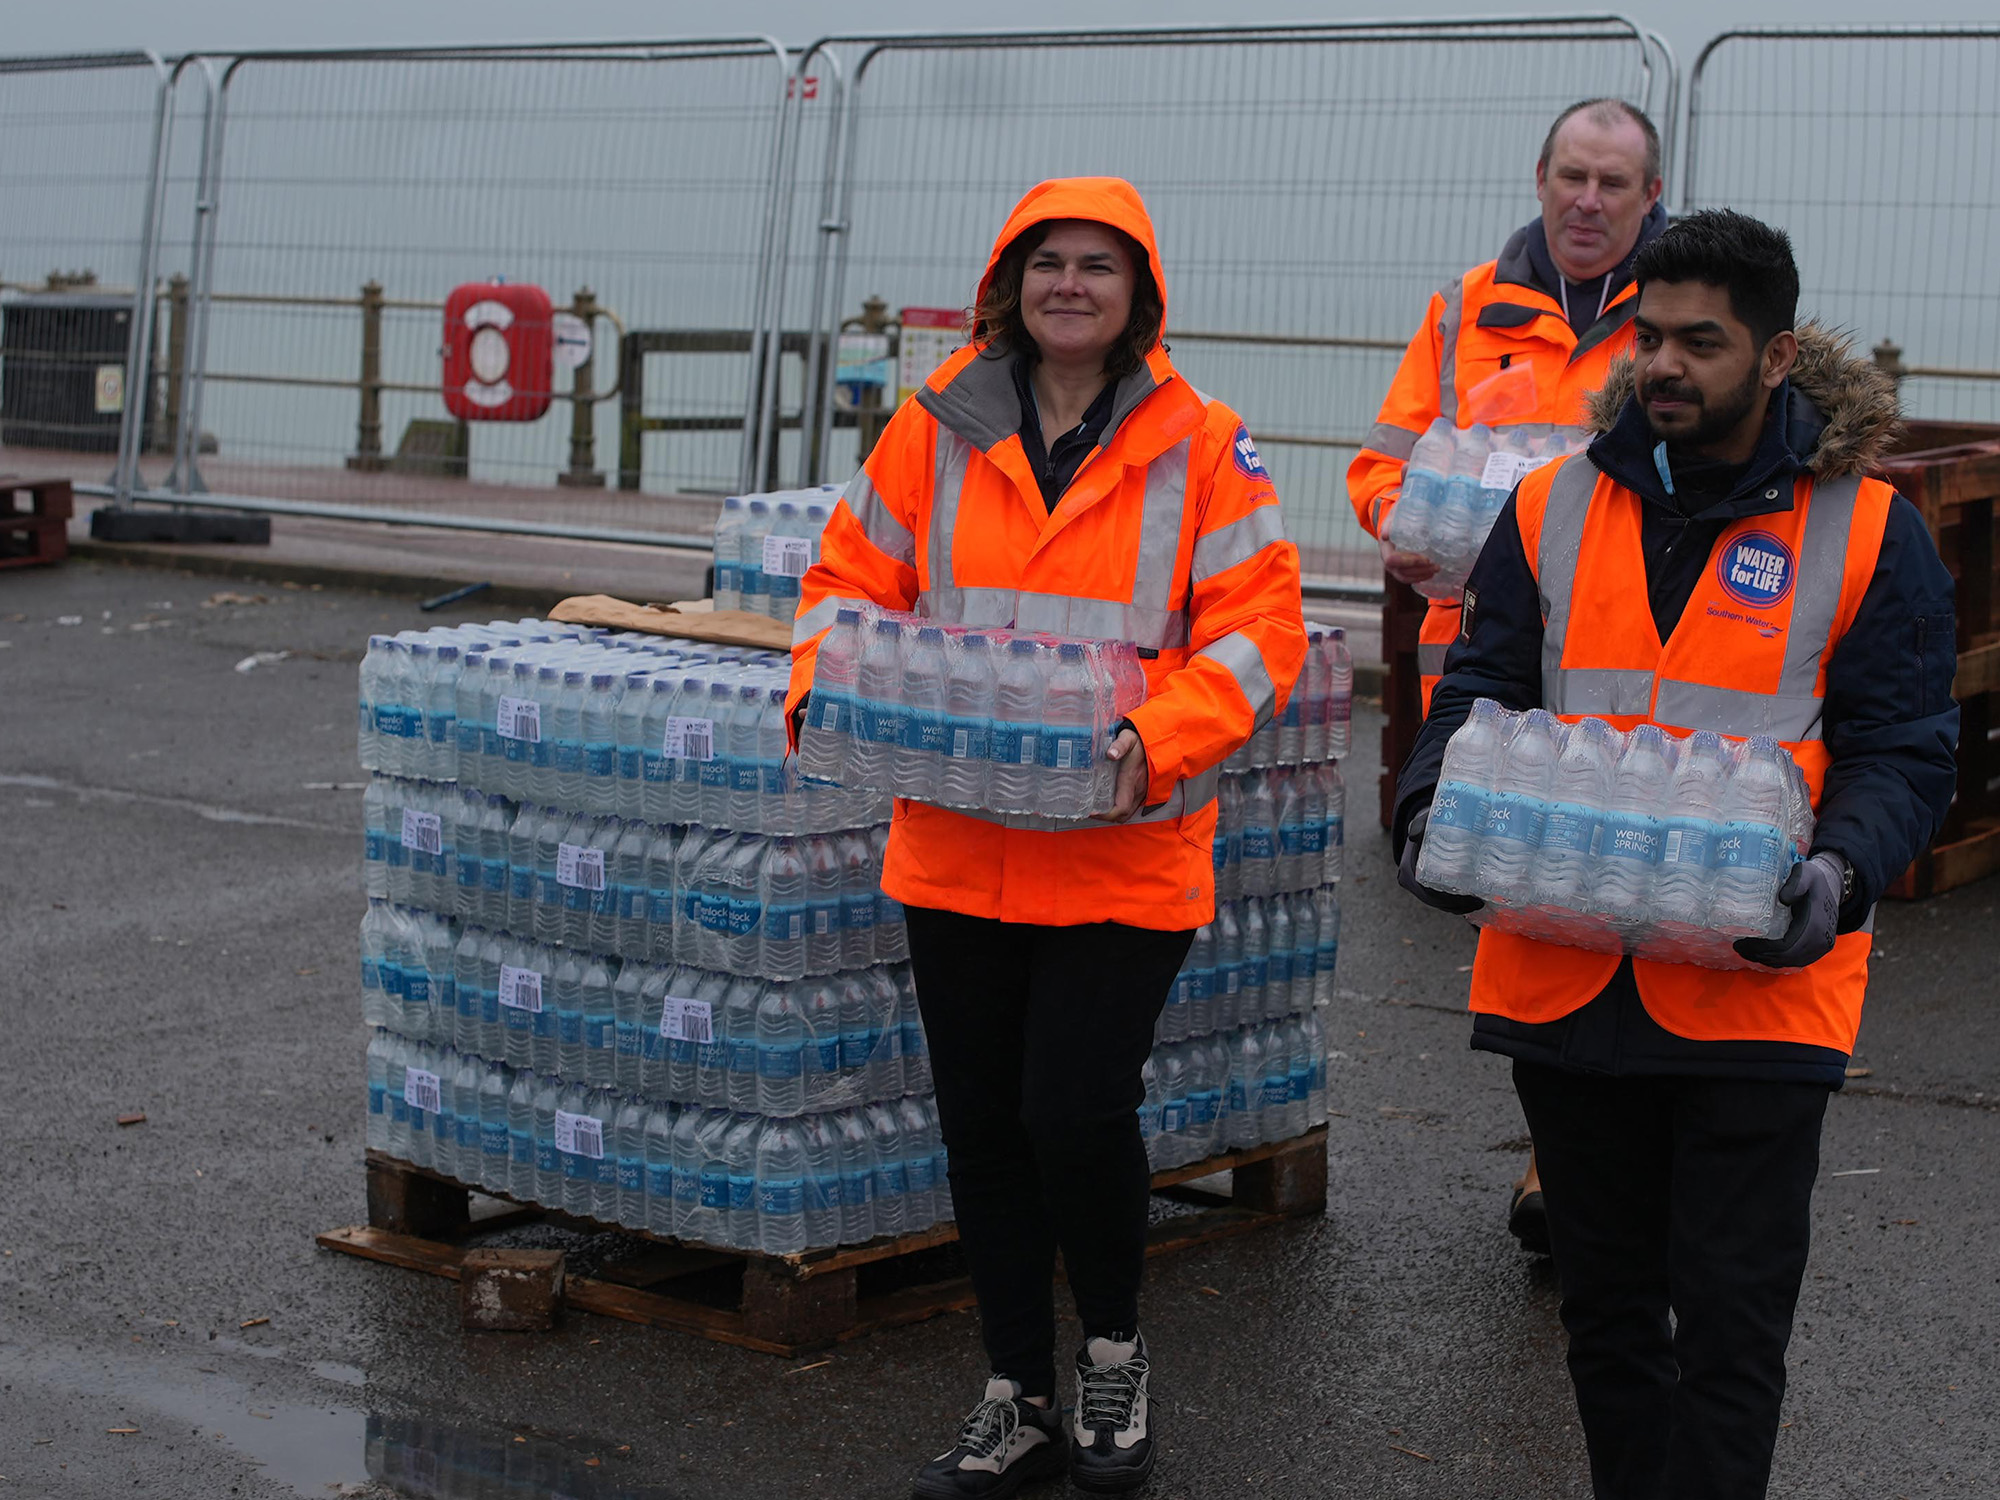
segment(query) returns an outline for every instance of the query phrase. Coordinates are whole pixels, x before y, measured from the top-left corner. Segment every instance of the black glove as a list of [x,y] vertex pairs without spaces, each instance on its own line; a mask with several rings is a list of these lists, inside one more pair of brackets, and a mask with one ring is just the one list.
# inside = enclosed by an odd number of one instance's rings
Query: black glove
[[1434,890],[1421,884],[1416,875],[1423,837],[1428,821],[1428,808],[1422,808],[1413,816],[1407,828],[1405,845],[1399,865],[1398,883],[1428,906],[1451,914],[1464,915],[1480,909],[1485,903],[1479,898]]
[[1733,944],[1740,957],[1772,969],[1801,969],[1819,960],[1833,949],[1847,868],[1842,856],[1824,850],[1795,865],[1780,890],[1778,899],[1792,910],[1787,930],[1779,938],[1745,937]]

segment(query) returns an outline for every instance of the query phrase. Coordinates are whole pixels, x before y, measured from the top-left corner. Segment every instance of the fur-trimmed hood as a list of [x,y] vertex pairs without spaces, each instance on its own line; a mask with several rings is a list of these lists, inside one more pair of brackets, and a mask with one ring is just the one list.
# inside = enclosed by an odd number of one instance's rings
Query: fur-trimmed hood
[[[1895,381],[1870,360],[1856,353],[1849,337],[1814,320],[1798,327],[1799,355],[1789,378],[1793,396],[1789,441],[1815,478],[1822,480],[1875,468],[1902,421]],[[1634,390],[1634,363],[1629,355],[1612,363],[1604,386],[1588,398],[1585,424],[1594,435],[1609,432]]]

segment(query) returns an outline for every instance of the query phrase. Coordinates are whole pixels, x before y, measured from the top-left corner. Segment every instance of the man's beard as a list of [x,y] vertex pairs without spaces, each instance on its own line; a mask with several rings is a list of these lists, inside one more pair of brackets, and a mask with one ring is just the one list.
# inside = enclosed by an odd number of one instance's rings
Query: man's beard
[[1654,429],[1654,436],[1666,439],[1672,451],[1695,452],[1714,445],[1728,437],[1754,409],[1762,383],[1760,371],[1754,366],[1741,385],[1725,394],[1714,406],[1710,406],[1700,391],[1690,384],[1668,380],[1642,384],[1639,391],[1642,405],[1658,395],[1697,404],[1699,412],[1694,429],[1686,434],[1671,436]]

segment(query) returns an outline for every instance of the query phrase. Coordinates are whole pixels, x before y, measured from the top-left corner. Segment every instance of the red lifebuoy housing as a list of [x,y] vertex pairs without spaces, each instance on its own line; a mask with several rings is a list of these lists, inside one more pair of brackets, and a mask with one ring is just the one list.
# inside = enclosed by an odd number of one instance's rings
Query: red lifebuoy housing
[[443,397],[451,414],[466,421],[534,421],[543,415],[551,404],[554,380],[552,305],[548,293],[536,286],[511,283],[467,283],[452,290],[444,306]]

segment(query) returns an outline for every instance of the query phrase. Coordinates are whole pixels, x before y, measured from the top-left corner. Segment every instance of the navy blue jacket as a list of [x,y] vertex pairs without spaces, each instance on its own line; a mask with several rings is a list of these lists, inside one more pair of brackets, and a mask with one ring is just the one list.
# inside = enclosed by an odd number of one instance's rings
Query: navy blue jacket
[[[1822,732],[1830,757],[1813,847],[1839,853],[1854,868],[1854,893],[1840,913],[1841,931],[1858,929],[1883,891],[1931,841],[1953,797],[1958,713],[1950,693],[1956,662],[1953,585],[1918,510],[1899,494],[1892,503],[1877,566],[1852,625],[1827,663]],[[1708,494],[1670,496],[1654,462],[1655,441],[1638,403],[1628,398],[1588,451],[1589,462],[1640,497],[1648,600],[1663,641],[1670,635],[1708,562],[1719,532],[1737,518],[1791,509],[1793,477],[1810,467],[1830,424],[1818,406],[1789,381],[1773,394],[1759,446],[1750,462]],[[1427,720],[1399,777],[1392,836],[1400,856],[1410,818],[1430,802],[1447,742],[1482,696],[1519,711],[1540,706],[1543,623],[1536,581],[1525,556],[1511,496],[1469,577],[1460,638],[1449,648]],[[1599,998],[1559,1022],[1533,1026],[1485,1015],[1476,1016],[1474,1047],[1588,1071],[1767,1077],[1840,1083],[1846,1057],[1829,1049],[1773,1042],[1694,1042],[1668,1034],[1642,1010],[1627,960]],[[1851,468],[1875,457],[1891,423],[1855,442],[1853,413],[1835,410],[1839,443],[1855,449]],[[1837,358],[1828,379],[1826,349],[1815,347],[1822,401],[1850,395]]]

